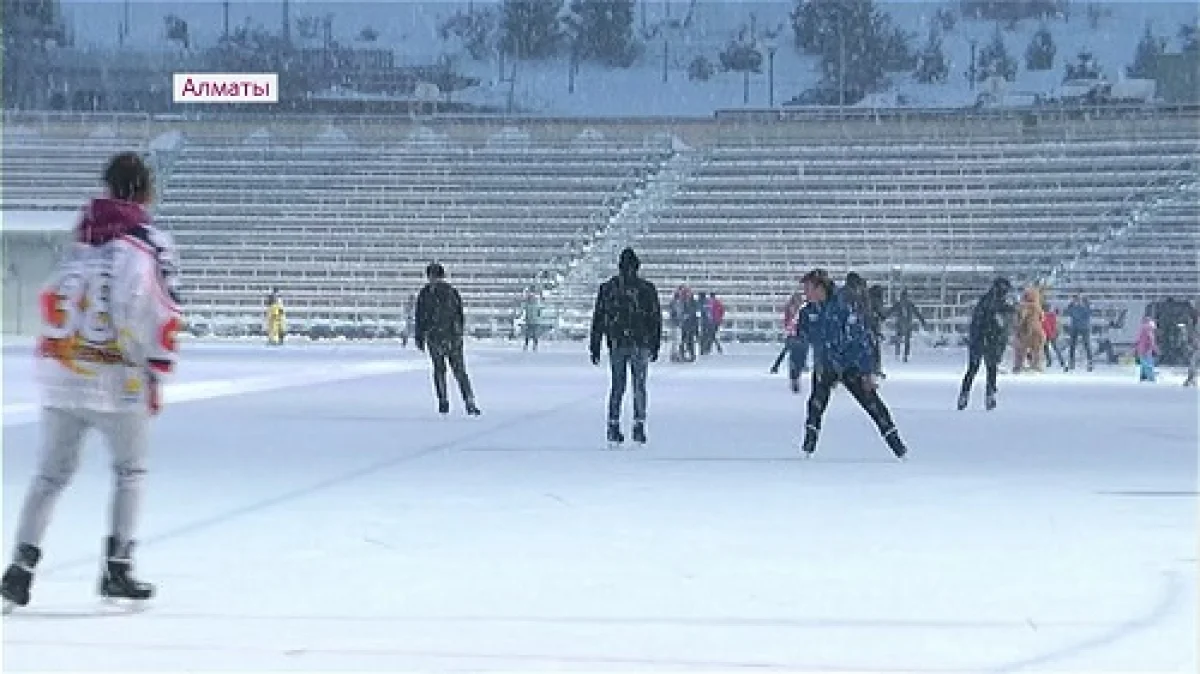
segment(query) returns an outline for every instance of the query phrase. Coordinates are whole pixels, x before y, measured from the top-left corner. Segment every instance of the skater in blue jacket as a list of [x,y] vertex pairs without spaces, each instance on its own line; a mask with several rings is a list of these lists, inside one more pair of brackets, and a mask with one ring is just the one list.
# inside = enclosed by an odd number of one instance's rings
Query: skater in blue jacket
[[908,453],[887,407],[876,391],[878,386],[874,371],[875,359],[873,339],[863,318],[854,312],[836,289],[827,272],[817,268],[801,278],[807,301],[797,327],[813,347],[814,365],[811,390],[808,402],[806,427],[802,450],[807,457],[815,452],[824,413],[833,389],[839,383],[843,384],[873,420],[895,456],[901,459]]

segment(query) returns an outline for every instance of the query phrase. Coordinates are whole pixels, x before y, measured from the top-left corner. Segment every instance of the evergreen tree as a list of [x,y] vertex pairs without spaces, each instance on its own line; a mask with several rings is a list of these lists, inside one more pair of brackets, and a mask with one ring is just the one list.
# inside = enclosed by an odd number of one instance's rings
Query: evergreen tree
[[1200,51],[1200,32],[1198,24],[1182,24],[1178,34],[1184,52],[1195,52]]
[[448,40],[452,37],[459,39],[473,60],[483,60],[492,54],[497,26],[497,19],[494,9],[489,7],[474,7],[468,11],[460,11],[445,21],[439,28],[439,34],[442,40]]
[[609,66],[630,67],[637,55],[637,45],[634,35],[634,0],[573,0],[570,7],[572,14],[567,20],[570,30],[576,41],[576,56],[581,59],[597,60]]
[[897,31],[890,17],[876,8],[872,0],[798,0],[791,17],[795,44],[804,52],[820,56],[825,84],[849,91],[867,92],[876,89],[884,80],[884,74],[890,67],[905,66],[912,67],[912,57],[906,43],[907,35]]
[[1008,81],[1013,81],[1017,75],[1018,63],[1011,56],[1004,41],[1003,33],[998,26],[990,43],[982,49],[979,55],[977,67],[977,81],[983,82],[994,77],[1000,77]]
[[918,58],[918,63],[914,76],[917,81],[924,83],[943,83],[947,80],[949,73],[949,66],[943,50],[942,39],[936,26],[930,31],[927,43]]
[[1026,51],[1025,58],[1026,69],[1030,71],[1041,71],[1052,70],[1056,49],[1051,32],[1044,24],[1034,35]]
[[1163,38],[1159,38],[1152,33],[1151,26],[1147,23],[1144,33],[1135,51],[1133,64],[1127,68],[1127,75],[1132,78],[1156,79],[1158,72],[1157,68],[1159,58],[1165,51],[1167,41]]
[[554,55],[559,48],[562,34],[559,15],[563,7],[563,0],[504,0],[501,11],[501,47],[507,54],[524,59],[542,59]]

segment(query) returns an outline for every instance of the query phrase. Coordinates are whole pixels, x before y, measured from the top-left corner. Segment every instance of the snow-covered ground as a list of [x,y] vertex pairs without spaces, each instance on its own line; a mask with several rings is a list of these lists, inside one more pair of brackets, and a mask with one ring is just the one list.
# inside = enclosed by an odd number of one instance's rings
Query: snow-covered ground
[[[1138,384],[1131,367],[1002,379],[1000,409],[953,411],[962,353],[921,352],[908,366],[891,362],[883,393],[912,449],[909,462],[897,464],[844,390],[834,394],[818,456],[805,462],[793,448],[803,420],[803,397],[788,393],[784,378],[766,376],[773,348],[730,346],[730,354],[693,365],[657,364],[650,374],[650,447],[636,451],[610,452],[602,447],[606,370],[589,365],[580,345],[549,345],[541,354],[473,344],[468,355],[485,416],[441,418],[433,412],[426,368],[418,354],[389,345],[293,343],[276,350],[257,344],[190,344],[166,413],[156,422],[139,562],[144,577],[160,582],[160,595],[144,613],[128,614],[101,607],[93,595],[109,480],[104,449],[94,441],[48,532],[44,566],[30,607],[4,619],[4,665],[7,670],[365,670],[476,671],[759,670],[1020,672],[1049,671],[1196,671],[1197,397],[1173,372],[1156,384]],[[28,349],[9,347],[4,352],[3,525],[10,534],[36,457],[38,430],[27,413],[10,414],[10,396],[31,394]]]
[[[568,67],[565,59],[519,64],[513,101],[522,109],[545,114],[613,116],[667,115],[710,116],[714,110],[746,107],[742,73],[719,73],[707,82],[688,81],[686,69],[694,56],[705,55],[714,63],[729,40],[753,20],[756,28],[784,26],[774,72],[777,105],[813,86],[819,78],[816,59],[799,54],[792,46],[788,15],[794,4],[788,0],[713,0],[697,2],[692,24],[671,38],[667,83],[662,81],[663,42],[650,41],[640,62],[626,71],[582,64],[573,94],[568,94]],[[1066,62],[1074,62],[1080,50],[1092,51],[1108,77],[1115,80],[1131,62],[1147,21],[1155,33],[1174,40],[1181,23],[1196,23],[1200,15],[1195,2],[1074,2],[1071,22],[1049,22],[1058,49],[1052,71],[1026,72],[1023,54],[1039,24],[1029,19],[1004,36],[1010,52],[1020,63],[1020,72],[1007,91],[1014,93],[1053,93],[1061,83]],[[458,43],[442,41],[437,32],[444,19],[469,6],[467,2],[344,2],[292,0],[291,17],[334,15],[334,38],[349,45],[367,25],[379,32],[378,45],[394,49],[400,64],[427,65],[449,57],[463,73],[482,78],[483,86],[457,95],[461,101],[504,106],[509,96],[509,83],[500,81],[497,61],[470,61]],[[972,39],[982,48],[991,40],[996,25],[991,22],[961,20],[943,39],[951,74],[946,85],[923,85],[898,75],[892,93],[906,96],[914,106],[957,107],[974,102],[976,95],[963,75],[969,66]],[[163,16],[172,13],[188,21],[194,44],[210,44],[221,34],[221,3],[156,1],[136,3],[129,43],[153,49],[165,48]],[[122,13],[120,0],[67,0],[63,3],[78,28],[80,45],[114,45]],[[879,2],[900,26],[916,35],[912,45],[918,50],[925,42],[933,16],[939,8],[956,8],[959,3],[949,1]],[[282,21],[281,2],[232,2],[231,23],[236,26],[248,22],[274,27]],[[691,2],[650,0],[637,10],[635,24],[653,25],[666,15],[682,20]],[[765,72],[751,76],[749,107],[762,109],[768,102],[768,80]],[[1107,12],[1096,31],[1089,26],[1085,8],[1093,3]],[[476,0],[476,7],[498,3]]]

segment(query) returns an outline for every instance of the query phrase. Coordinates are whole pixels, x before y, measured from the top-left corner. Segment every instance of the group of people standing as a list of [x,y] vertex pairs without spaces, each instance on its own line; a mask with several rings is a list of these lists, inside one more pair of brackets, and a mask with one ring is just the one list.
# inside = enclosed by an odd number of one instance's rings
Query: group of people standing
[[715,293],[694,293],[690,287],[682,285],[676,289],[668,309],[673,333],[678,336],[677,346],[672,355],[672,360],[679,362],[694,362],[697,357],[697,345],[701,356],[710,354],[714,349],[719,353],[724,353],[718,335],[725,318],[725,306]]
[[[879,378],[885,378],[882,366],[882,356],[885,322],[895,318],[893,339],[896,357],[908,363],[911,353],[912,337],[919,324],[922,329],[929,329],[925,317],[908,295],[907,290],[902,290],[894,303],[887,308],[884,288],[878,285],[869,286],[860,274],[851,271],[846,277],[842,290],[849,305],[865,324],[872,343],[873,358],[872,373]],[[802,291],[793,294],[783,308],[783,318],[785,345],[770,370],[772,374],[777,373],[783,361],[787,358],[789,366],[788,374],[792,391],[798,393],[800,389],[800,375],[808,370],[808,357],[810,346],[800,322],[807,299]]]

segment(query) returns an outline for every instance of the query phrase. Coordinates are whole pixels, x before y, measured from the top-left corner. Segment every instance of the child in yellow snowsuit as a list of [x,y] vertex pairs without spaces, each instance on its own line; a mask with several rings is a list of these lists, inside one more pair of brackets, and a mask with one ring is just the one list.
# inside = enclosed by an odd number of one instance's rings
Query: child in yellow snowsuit
[[284,309],[281,299],[277,296],[272,299],[268,306],[267,313],[267,327],[268,343],[274,345],[281,345],[284,339],[285,331],[284,318],[285,320]]
[[1043,371],[1043,358],[1046,339],[1043,324],[1044,313],[1040,289],[1035,286],[1026,290],[1017,309],[1015,335],[1014,372],[1018,372],[1027,367],[1039,372]]

